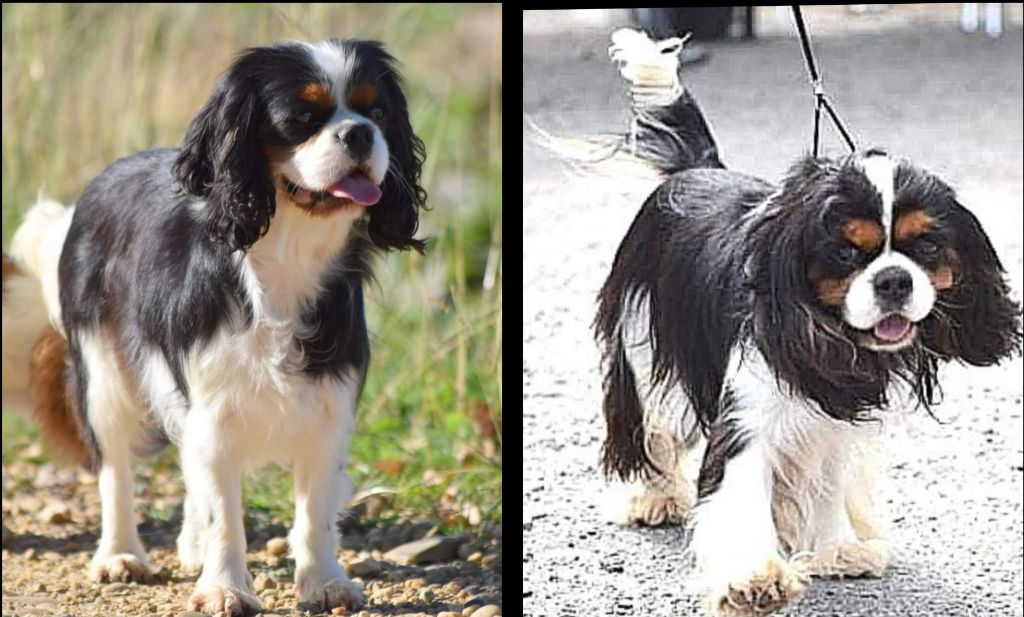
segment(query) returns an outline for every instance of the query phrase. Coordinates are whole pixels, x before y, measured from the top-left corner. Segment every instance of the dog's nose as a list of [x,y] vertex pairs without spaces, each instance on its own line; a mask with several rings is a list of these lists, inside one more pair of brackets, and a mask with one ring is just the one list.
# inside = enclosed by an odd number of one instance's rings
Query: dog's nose
[[906,270],[897,266],[889,266],[878,272],[873,279],[873,285],[876,297],[881,307],[887,309],[896,309],[902,307],[913,290],[913,282],[910,273]]
[[351,156],[358,162],[364,161],[368,156],[372,147],[374,138],[371,128],[365,124],[359,123],[350,126],[339,134],[339,138],[346,147]]

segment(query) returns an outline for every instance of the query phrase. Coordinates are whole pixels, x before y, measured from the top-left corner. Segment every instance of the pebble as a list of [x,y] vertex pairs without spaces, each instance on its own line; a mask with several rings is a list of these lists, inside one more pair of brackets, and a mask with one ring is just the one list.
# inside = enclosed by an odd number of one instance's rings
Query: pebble
[[130,590],[130,586],[128,584],[121,582],[116,582],[105,585],[99,594],[104,597],[108,597],[122,595],[126,593]]
[[471,617],[497,617],[501,615],[501,607],[497,605],[488,605],[480,608],[471,614]]
[[332,615],[336,615],[343,616],[348,614],[348,610],[344,607],[335,607],[331,612]]
[[425,580],[421,578],[413,578],[405,581],[405,587],[408,589],[418,589],[422,588],[425,584]]
[[467,542],[459,547],[458,554],[459,558],[465,560],[471,555],[477,552],[481,551],[481,545],[475,542]]
[[378,576],[382,572],[384,564],[372,558],[368,558],[360,561],[348,564],[346,570],[348,575],[352,577],[361,577],[365,578]]
[[390,550],[383,556],[387,559],[402,564],[418,564],[452,560],[456,558],[459,546],[468,540],[465,535],[450,537],[436,536],[415,541],[400,545]]
[[285,555],[288,550],[288,544],[286,538],[273,538],[267,541],[266,546],[266,551],[269,556],[278,557]]
[[253,580],[253,588],[255,592],[260,593],[266,590],[271,590],[276,588],[277,586],[275,581],[265,574],[260,574]]
[[38,517],[41,522],[45,524],[65,524],[71,522],[71,514],[69,506],[65,503],[61,502],[54,502],[45,506],[40,512]]

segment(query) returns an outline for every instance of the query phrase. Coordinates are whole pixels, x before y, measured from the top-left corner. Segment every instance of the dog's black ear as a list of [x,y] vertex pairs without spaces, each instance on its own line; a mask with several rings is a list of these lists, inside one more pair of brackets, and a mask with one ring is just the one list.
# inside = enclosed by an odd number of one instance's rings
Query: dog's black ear
[[928,320],[924,325],[925,344],[929,348],[949,358],[956,358],[973,365],[983,366],[993,364],[1014,353],[1020,353],[1022,340],[1021,306],[1010,298],[1004,270],[990,240],[973,213],[954,200],[950,217],[951,226],[955,234],[954,247],[947,253],[953,270],[953,284],[949,289],[940,292],[937,302],[936,319]]
[[174,175],[186,193],[207,203],[202,212],[209,235],[214,241],[225,244],[229,250],[246,249],[267,232],[275,210],[274,188],[267,161],[257,145],[256,132],[266,113],[256,88],[250,82],[242,68],[251,56],[242,56],[221,80],[213,93],[190,124],[173,169]]

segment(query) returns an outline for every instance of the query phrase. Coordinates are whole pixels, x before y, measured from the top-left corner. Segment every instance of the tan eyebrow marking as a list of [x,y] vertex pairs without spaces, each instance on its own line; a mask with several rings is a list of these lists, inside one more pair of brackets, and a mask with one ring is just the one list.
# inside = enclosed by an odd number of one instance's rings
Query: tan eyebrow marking
[[299,98],[316,106],[329,109],[333,104],[328,87],[322,83],[312,82],[305,85],[299,95]]
[[881,245],[884,240],[884,234],[880,225],[876,222],[872,220],[863,218],[855,218],[848,221],[845,225],[843,231],[844,237],[855,246],[864,251],[872,251]]
[[369,107],[375,102],[378,96],[378,90],[376,86],[371,83],[366,82],[362,82],[355,85],[350,91],[349,98],[351,105],[358,107]]
[[931,227],[934,219],[922,210],[915,210],[899,216],[894,226],[894,238],[898,241],[903,241],[912,239],[928,231]]

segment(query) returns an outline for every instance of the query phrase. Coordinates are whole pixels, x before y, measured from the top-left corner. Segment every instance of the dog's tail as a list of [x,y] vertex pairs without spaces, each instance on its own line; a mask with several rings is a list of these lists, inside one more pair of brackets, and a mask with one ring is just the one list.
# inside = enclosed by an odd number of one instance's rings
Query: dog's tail
[[88,450],[82,437],[81,420],[76,412],[67,386],[65,370],[67,346],[61,327],[57,279],[58,262],[73,211],[54,201],[44,200],[33,206],[25,216],[12,241],[10,255],[3,255],[2,301],[3,409],[31,414],[41,427],[44,438],[58,455],[75,462],[88,460]]
[[634,178],[659,184],[667,175],[693,168],[723,168],[716,145],[702,111],[694,98],[681,83],[679,78],[680,58],[687,38],[676,38],[654,41],[641,31],[621,28],[612,34],[609,55],[628,84],[632,113],[632,119],[628,133],[581,138],[560,137],[545,131],[526,118],[542,145],[586,173],[615,178]]
[[694,168],[723,168],[716,145],[702,111],[694,98],[682,85],[679,78],[680,56],[688,37],[653,40],[640,30],[621,29],[612,33],[609,54],[612,60],[618,64],[621,75],[629,83],[633,115],[627,146],[639,157],[651,164],[665,175]]

